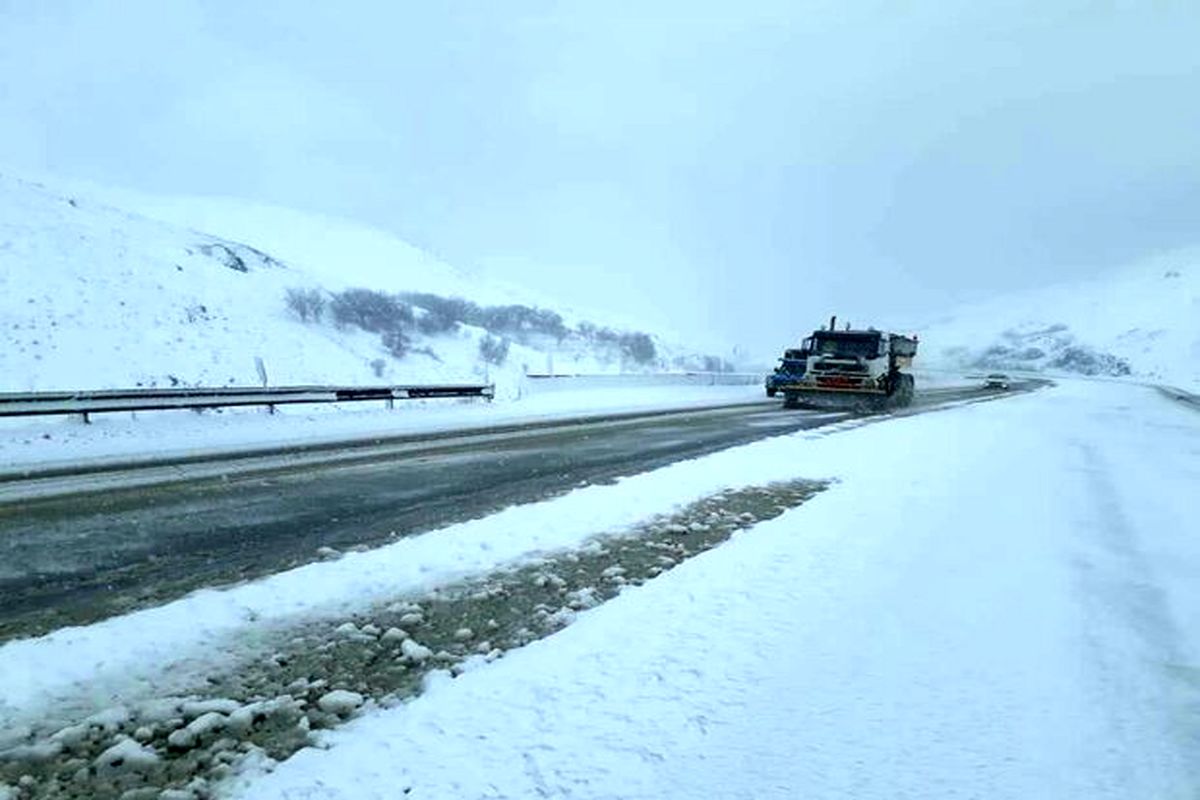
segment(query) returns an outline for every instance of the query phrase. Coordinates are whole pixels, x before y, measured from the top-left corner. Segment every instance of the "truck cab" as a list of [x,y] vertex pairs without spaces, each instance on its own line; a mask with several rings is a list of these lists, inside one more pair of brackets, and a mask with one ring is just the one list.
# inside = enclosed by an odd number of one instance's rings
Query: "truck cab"
[[872,360],[888,354],[883,332],[868,330],[866,331],[818,331],[811,337],[814,343],[813,354],[820,358],[858,360],[856,359]]

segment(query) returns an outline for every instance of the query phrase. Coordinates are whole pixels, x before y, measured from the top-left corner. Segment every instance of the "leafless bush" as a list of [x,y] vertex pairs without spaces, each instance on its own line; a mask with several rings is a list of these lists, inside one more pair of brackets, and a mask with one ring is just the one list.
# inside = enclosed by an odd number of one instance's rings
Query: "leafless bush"
[[411,306],[391,295],[366,289],[352,288],[336,294],[330,304],[330,308],[335,324],[341,327],[352,325],[371,332],[403,331],[412,328],[414,321],[414,314]]
[[390,355],[396,358],[402,358],[409,352],[411,345],[411,341],[405,333],[399,330],[389,330],[383,332],[380,338],[383,345]]
[[458,330],[459,322],[448,310],[440,307],[423,309],[424,313],[418,316],[416,322],[418,329],[426,335],[435,335],[453,332]]
[[293,312],[303,323],[315,322],[320,320],[326,304],[325,298],[322,292],[316,289],[289,288],[286,293],[286,303],[289,310]]
[[620,345],[623,352],[636,363],[645,365],[653,362],[657,355],[655,346],[650,336],[644,333],[631,333],[620,336]]
[[507,358],[510,342],[506,339],[499,339],[490,335],[486,335],[480,340],[479,351],[482,358],[488,363],[495,365],[502,365]]

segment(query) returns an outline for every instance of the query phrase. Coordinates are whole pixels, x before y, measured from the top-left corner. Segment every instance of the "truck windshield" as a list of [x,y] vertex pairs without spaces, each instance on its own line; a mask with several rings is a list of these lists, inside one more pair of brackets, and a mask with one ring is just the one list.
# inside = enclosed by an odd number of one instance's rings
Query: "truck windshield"
[[879,352],[879,336],[851,335],[827,335],[816,337],[816,349],[819,354],[824,355],[871,358],[877,356]]

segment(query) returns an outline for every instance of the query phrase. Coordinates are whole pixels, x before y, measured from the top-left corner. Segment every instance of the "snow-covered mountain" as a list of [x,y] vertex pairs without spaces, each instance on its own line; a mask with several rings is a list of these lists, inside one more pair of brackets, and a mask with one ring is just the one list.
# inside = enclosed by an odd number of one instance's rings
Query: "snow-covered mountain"
[[257,358],[264,362],[271,383],[397,383],[491,379],[502,393],[526,371],[593,372],[642,371],[704,366],[705,360],[660,336],[556,311],[542,298],[468,275],[385,233],[351,223],[283,210],[229,202],[155,207],[136,214],[115,207],[93,192],[68,192],[0,174],[0,391],[176,385],[258,385]]
[[911,326],[922,335],[921,363],[929,368],[1021,370],[1138,379],[1194,388],[1200,387],[1200,250],[1192,249],[1167,253],[1089,280],[1003,296],[968,305],[925,323]]

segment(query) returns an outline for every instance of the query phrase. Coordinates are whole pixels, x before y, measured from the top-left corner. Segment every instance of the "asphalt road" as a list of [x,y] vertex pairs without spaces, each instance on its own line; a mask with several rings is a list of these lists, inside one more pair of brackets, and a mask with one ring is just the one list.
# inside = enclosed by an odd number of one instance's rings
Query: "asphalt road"
[[[0,507],[0,641],[93,621],[141,607],[155,605],[201,587],[225,585],[318,559],[317,549],[370,546],[494,512],[506,506],[554,497],[583,484],[600,483],[764,438],[829,424],[850,416],[843,413],[787,411],[774,402],[756,405],[472,435],[357,453],[338,462],[334,451],[323,462],[276,460],[251,472],[223,472],[209,463],[194,479],[92,493],[12,499],[21,489],[12,485]],[[1006,394],[969,389],[921,394],[907,413],[922,413],[947,402]],[[86,480],[112,481],[113,476],[97,474]]]

